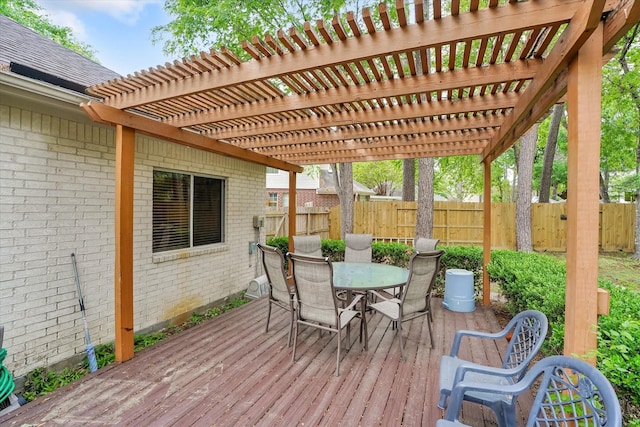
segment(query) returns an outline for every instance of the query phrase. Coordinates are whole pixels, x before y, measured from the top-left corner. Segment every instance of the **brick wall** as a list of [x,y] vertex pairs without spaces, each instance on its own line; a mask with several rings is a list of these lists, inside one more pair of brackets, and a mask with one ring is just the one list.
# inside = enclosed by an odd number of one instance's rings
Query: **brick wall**
[[[297,206],[301,207],[305,206],[306,203],[311,202],[313,207],[323,207],[330,208],[339,205],[339,197],[335,194],[317,194],[316,190],[312,189],[299,189],[296,191],[297,197]],[[268,193],[278,193],[278,208],[283,208],[283,194],[287,194],[289,193],[288,189],[267,189],[266,196],[268,204]]]
[[[0,321],[5,327],[4,347],[9,351],[4,363],[16,378],[37,367],[54,365],[84,352],[84,336],[70,255],[75,251],[92,340],[96,344],[114,341],[114,187],[115,129],[94,124],[76,111],[70,120],[67,114],[51,114],[57,109],[35,103],[27,104],[2,96],[0,101]],[[248,254],[248,242],[256,239],[251,217],[264,213],[265,167],[138,135],[136,145],[134,205],[134,321],[136,330],[147,329],[243,290],[259,272],[256,267],[257,255]],[[225,243],[194,250],[187,250],[161,255],[152,255],[152,174],[154,168],[209,175],[226,179]]]

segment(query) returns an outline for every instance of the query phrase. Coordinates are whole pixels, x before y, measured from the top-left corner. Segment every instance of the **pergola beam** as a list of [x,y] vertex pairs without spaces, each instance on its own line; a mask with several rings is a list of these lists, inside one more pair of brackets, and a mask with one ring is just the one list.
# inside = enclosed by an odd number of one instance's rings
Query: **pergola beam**
[[485,131],[474,131],[461,132],[454,132],[439,134],[428,134],[382,138],[368,141],[356,140],[336,141],[308,144],[298,144],[287,147],[266,147],[255,150],[261,154],[278,157],[283,155],[294,154],[315,155],[316,153],[343,152],[347,150],[361,150],[384,149],[391,151],[401,150],[405,149],[409,150],[420,145],[427,145],[436,149],[441,147],[443,151],[449,150],[453,147],[464,148],[478,148],[477,141],[482,141],[482,148],[491,138],[494,132],[489,130]]
[[504,120],[504,114],[492,114],[490,115],[480,115],[472,117],[459,117],[449,118],[444,120],[440,119],[390,123],[383,125],[375,125],[345,127],[334,130],[326,129],[321,129],[314,131],[310,131],[302,135],[284,133],[276,136],[268,136],[252,139],[237,139],[233,141],[234,144],[247,149],[266,147],[277,147],[301,144],[308,144],[332,141],[354,140],[404,135],[432,134],[436,135],[441,132],[450,132],[470,130],[488,130],[499,126]]
[[145,134],[198,149],[280,169],[289,171],[302,172],[302,167],[264,156],[255,152],[238,147],[192,132],[180,129],[130,112],[122,111],[106,105],[90,101],[80,106],[96,121],[108,124],[128,127]]
[[206,91],[220,89],[242,83],[271,79],[290,74],[299,73],[321,67],[337,66],[343,63],[364,61],[382,55],[399,54],[404,52],[513,33],[531,28],[549,26],[568,22],[583,4],[582,0],[539,0],[535,1],[509,3],[501,6],[455,16],[450,16],[385,31],[385,37],[377,37],[377,33],[363,35],[357,38],[350,38],[332,43],[321,44],[311,49],[301,50],[285,55],[244,62],[236,66],[193,76],[189,79],[183,79],[149,87],[144,92],[139,90],[121,94],[108,100],[109,105],[119,109],[125,109]]
[[421,119],[427,117],[467,114],[471,112],[499,111],[512,108],[517,104],[520,94],[515,92],[491,94],[447,101],[416,103],[412,104],[396,105],[391,108],[380,108],[361,111],[353,111],[337,113],[327,116],[315,116],[307,118],[276,121],[263,124],[239,126],[230,130],[222,130],[208,133],[219,140],[227,140],[252,136],[327,128],[337,128],[338,132],[342,126],[351,126],[366,123],[391,123],[398,120],[404,120]]
[[326,90],[277,98],[230,107],[214,108],[207,111],[170,118],[164,122],[177,127],[186,127],[239,119],[268,114],[274,114],[303,109],[310,109],[330,105],[382,98],[414,95],[425,92],[430,93],[464,87],[492,85],[502,83],[506,74],[513,81],[530,80],[544,61],[540,59],[528,59],[480,67],[467,68],[436,74],[426,74],[405,78],[373,82],[356,86],[343,86]]

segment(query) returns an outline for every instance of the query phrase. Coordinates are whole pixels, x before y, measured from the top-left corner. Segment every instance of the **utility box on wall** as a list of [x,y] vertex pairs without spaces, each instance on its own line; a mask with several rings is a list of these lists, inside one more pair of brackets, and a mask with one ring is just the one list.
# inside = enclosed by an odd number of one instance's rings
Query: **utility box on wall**
[[254,216],[253,217],[253,227],[256,228],[263,228],[264,226],[265,219],[264,216],[260,216],[256,215]]

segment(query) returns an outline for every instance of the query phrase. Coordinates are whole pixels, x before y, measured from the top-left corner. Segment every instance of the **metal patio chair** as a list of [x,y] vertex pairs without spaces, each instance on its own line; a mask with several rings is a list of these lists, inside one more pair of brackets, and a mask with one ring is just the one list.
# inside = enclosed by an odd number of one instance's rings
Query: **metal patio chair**
[[317,257],[322,257],[322,246],[321,239],[319,235],[302,235],[298,236],[293,236],[294,249],[294,253],[302,255]]
[[347,233],[345,236],[345,253],[344,262],[372,262],[372,234],[353,234]]
[[[341,346],[342,336],[341,331],[347,326],[347,342],[350,342],[350,324],[360,313],[353,309],[363,296],[357,294],[346,308],[342,308],[337,298],[333,282],[333,269],[330,261],[326,258],[309,257],[293,253],[290,253],[295,289],[298,305],[297,315],[295,323],[292,360],[295,361],[299,324],[335,333],[338,337],[335,376],[339,375]],[[360,333],[362,334],[365,319],[361,318]]]
[[288,339],[288,346],[291,346],[291,341],[294,322],[295,310],[295,292],[293,287],[289,285],[284,268],[285,258],[281,251],[277,248],[267,245],[257,244],[258,247],[261,252],[263,265],[269,284],[268,309],[265,333],[269,332],[268,331],[272,306],[275,305],[290,312],[290,317]]
[[[438,405],[441,409],[445,408],[447,398],[457,384],[463,381],[469,381],[490,384],[497,388],[517,383],[524,375],[528,366],[541,347],[548,331],[548,321],[544,313],[534,310],[527,310],[516,315],[503,330],[497,333],[488,333],[476,331],[460,330],[456,332],[450,355],[445,355],[441,358],[439,379],[440,389],[440,397]],[[506,349],[505,353],[502,357],[503,362],[501,367],[494,367],[482,365],[458,358],[462,338],[465,337],[497,340],[506,338],[509,333],[512,334]],[[497,414],[506,410],[513,410],[513,408],[504,408],[505,402],[501,395],[483,393],[471,391],[463,395],[465,400],[491,407]]]
[[418,252],[422,252],[435,251],[436,247],[440,240],[438,239],[433,239],[420,237],[415,240],[414,245],[414,249]]
[[430,301],[436,275],[439,269],[439,261],[444,251],[440,251],[416,253],[411,257],[409,264],[409,275],[406,285],[402,286],[398,297],[388,298],[373,290],[369,292],[382,301],[369,304],[370,308],[389,318],[396,325],[402,359],[404,359],[402,332],[402,323],[426,314],[427,318],[431,348],[434,348],[430,312],[431,305]]
[[502,403],[495,408],[499,426],[516,426],[515,407],[517,396],[529,390],[534,383],[540,382],[526,423],[526,427],[569,426],[581,426],[622,427],[621,407],[612,385],[602,373],[584,361],[569,356],[550,356],[534,364],[523,378],[515,384],[503,385],[477,383],[465,380],[454,387],[447,410],[445,419],[437,422],[436,427],[462,427],[467,426],[459,421],[462,405],[466,395],[470,393],[496,396],[496,400]]

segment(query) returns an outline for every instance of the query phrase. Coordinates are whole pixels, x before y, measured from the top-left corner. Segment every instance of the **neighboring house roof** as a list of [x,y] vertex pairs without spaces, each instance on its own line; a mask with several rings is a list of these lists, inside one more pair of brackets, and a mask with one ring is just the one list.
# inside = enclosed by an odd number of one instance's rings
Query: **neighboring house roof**
[[87,87],[93,85],[120,77],[117,73],[51,40],[5,16],[0,15],[0,70],[9,71],[34,79],[43,81],[84,94]]
[[[332,171],[328,165],[319,165],[319,176],[313,177],[306,174],[307,173],[298,174],[296,180],[296,190],[311,189],[316,190],[316,193],[325,195],[336,194]],[[278,171],[278,173],[267,173],[266,184],[266,189],[275,189],[288,188],[289,184],[288,178],[290,174],[285,171]],[[355,194],[364,195],[374,195],[375,192],[354,180],[353,182]]]
[[[320,173],[319,186],[317,190],[317,194],[337,194],[336,192],[333,175],[332,171],[328,169],[321,169]],[[362,195],[375,195],[375,192],[354,180],[353,183],[353,190],[355,194]]]

